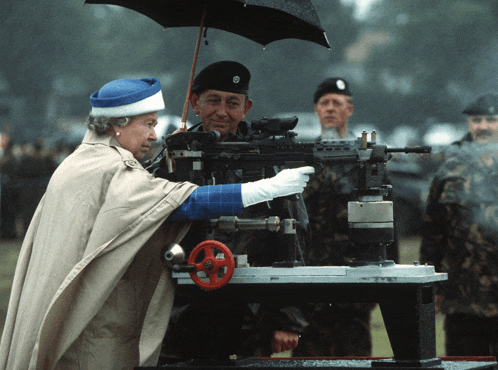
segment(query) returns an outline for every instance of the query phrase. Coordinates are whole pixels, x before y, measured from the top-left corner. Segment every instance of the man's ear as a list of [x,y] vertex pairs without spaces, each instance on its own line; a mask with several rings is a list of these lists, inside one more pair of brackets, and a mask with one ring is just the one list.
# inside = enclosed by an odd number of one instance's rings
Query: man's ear
[[247,100],[244,106],[244,118],[245,116],[251,108],[253,104],[253,101],[251,99],[247,99]]
[[199,96],[197,93],[191,93],[190,99],[190,103],[195,114],[197,115],[200,113]]
[[354,110],[354,106],[352,103],[348,105],[348,118],[353,114]]

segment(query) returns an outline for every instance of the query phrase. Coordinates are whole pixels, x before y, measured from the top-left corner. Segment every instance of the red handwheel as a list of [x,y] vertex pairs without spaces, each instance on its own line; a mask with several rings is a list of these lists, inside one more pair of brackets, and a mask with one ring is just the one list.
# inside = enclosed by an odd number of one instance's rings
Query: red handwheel
[[[227,284],[233,276],[235,265],[234,259],[230,249],[220,242],[212,240],[207,240],[198,244],[191,253],[188,259],[188,265],[196,266],[196,271],[189,273],[195,284],[206,290],[215,290]],[[209,282],[202,280],[196,273],[201,271],[205,272],[209,278]],[[214,250],[221,252],[225,256],[221,258],[218,257]],[[203,251],[204,256],[201,262],[196,262]],[[226,271],[222,271],[224,267],[226,267]],[[224,276],[220,277],[221,273]]]

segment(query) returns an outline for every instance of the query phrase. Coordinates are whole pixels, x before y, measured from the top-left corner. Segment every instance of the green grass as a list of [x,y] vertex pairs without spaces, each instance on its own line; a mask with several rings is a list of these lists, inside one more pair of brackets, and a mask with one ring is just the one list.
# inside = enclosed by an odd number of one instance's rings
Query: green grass
[[[17,259],[21,245],[21,241],[8,242],[0,241],[0,327],[3,332],[3,327],[10,293],[10,289]],[[377,306],[372,315],[372,328],[373,350],[373,356],[378,357],[392,357],[393,354],[381,314],[380,310]],[[417,237],[410,239],[404,239],[400,244],[400,263],[405,264],[411,264],[418,259],[418,249],[421,242]],[[443,321],[443,316],[438,314],[436,317],[436,351],[438,356],[444,356],[444,332],[442,327]],[[290,352],[283,352],[277,357],[289,357]]]
[[[380,309],[377,307],[372,314],[372,334],[373,348],[372,353],[374,357],[392,357],[393,353],[387,334],[381,314]],[[444,335],[443,324],[444,316],[437,313],[436,318],[436,356],[444,356]]]
[[10,293],[11,286],[17,260],[21,245],[21,241],[1,241],[0,244],[0,328],[3,330]]

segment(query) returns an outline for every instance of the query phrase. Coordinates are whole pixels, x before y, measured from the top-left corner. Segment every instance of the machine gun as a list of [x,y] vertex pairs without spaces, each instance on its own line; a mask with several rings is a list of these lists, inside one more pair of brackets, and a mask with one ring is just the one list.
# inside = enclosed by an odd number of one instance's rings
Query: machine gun
[[[295,142],[297,134],[291,130],[297,125],[298,117],[291,118],[260,118],[252,121],[248,134],[236,142],[220,142],[218,131],[200,132],[183,132],[166,137],[164,150],[158,155],[147,169],[156,176],[177,181],[190,181],[199,185],[211,185],[216,183],[212,173],[234,170],[242,171],[242,176],[253,177],[255,172],[259,172],[259,178],[265,178],[264,169],[275,166],[293,168],[308,165],[314,166],[320,172],[321,163],[342,165],[351,164],[358,164],[364,169],[359,182],[358,194],[378,193],[382,187],[382,182],[387,162],[395,152],[414,153],[430,153],[430,147],[416,147],[394,148],[376,144],[375,133],[372,133],[371,141],[367,141],[367,132],[363,133],[361,138],[354,140],[325,140],[311,143]],[[173,172],[173,164],[176,168]]]
[[[392,264],[392,261],[386,261],[386,245],[394,240],[393,213],[393,203],[383,199],[389,193],[390,185],[384,183],[387,162],[396,152],[411,153],[430,153],[431,147],[418,147],[390,148],[376,143],[376,133],[372,132],[370,142],[366,131],[356,140],[326,140],[314,142],[296,142],[294,129],[298,121],[298,117],[286,118],[263,118],[252,121],[246,136],[236,142],[220,142],[220,136],[217,131],[203,132],[183,132],[165,137],[165,148],[147,168],[154,175],[174,181],[188,181],[201,185],[214,185],[218,174],[228,171],[237,171],[242,182],[274,176],[264,172],[273,166],[292,168],[308,165],[315,167],[316,172],[320,172],[323,164],[332,165],[358,165],[358,186],[355,190],[357,201],[348,203],[348,218],[351,242],[365,245],[364,251],[355,263],[364,264]],[[221,222],[211,221],[218,226],[229,224],[232,229],[240,221],[235,218],[228,222],[225,217]],[[295,251],[288,251],[287,256],[291,259],[296,255]],[[265,224],[260,220],[254,220],[258,224]],[[244,225],[251,223],[245,220]]]

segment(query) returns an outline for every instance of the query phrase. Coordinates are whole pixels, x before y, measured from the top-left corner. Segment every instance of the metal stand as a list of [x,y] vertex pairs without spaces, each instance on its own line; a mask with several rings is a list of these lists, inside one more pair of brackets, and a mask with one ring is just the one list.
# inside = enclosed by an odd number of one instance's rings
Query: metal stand
[[[205,291],[196,286],[186,273],[173,273],[178,280],[176,304],[180,305],[190,302],[236,302],[240,303],[263,302],[291,304],[313,302],[370,302],[379,304],[394,355],[392,359],[370,361],[368,367],[392,369],[418,369],[422,368],[445,369],[440,358],[436,357],[434,285],[439,281],[447,280],[447,274],[435,273],[433,266],[406,265],[380,266],[344,267],[299,267],[287,268],[257,267],[237,268],[229,284],[217,290]],[[242,367],[249,366],[235,361],[222,366]],[[292,367],[292,358],[278,367]],[[496,362],[485,363],[485,368],[495,368]],[[335,365],[329,368],[341,368]],[[314,367],[322,367],[315,363]]]

